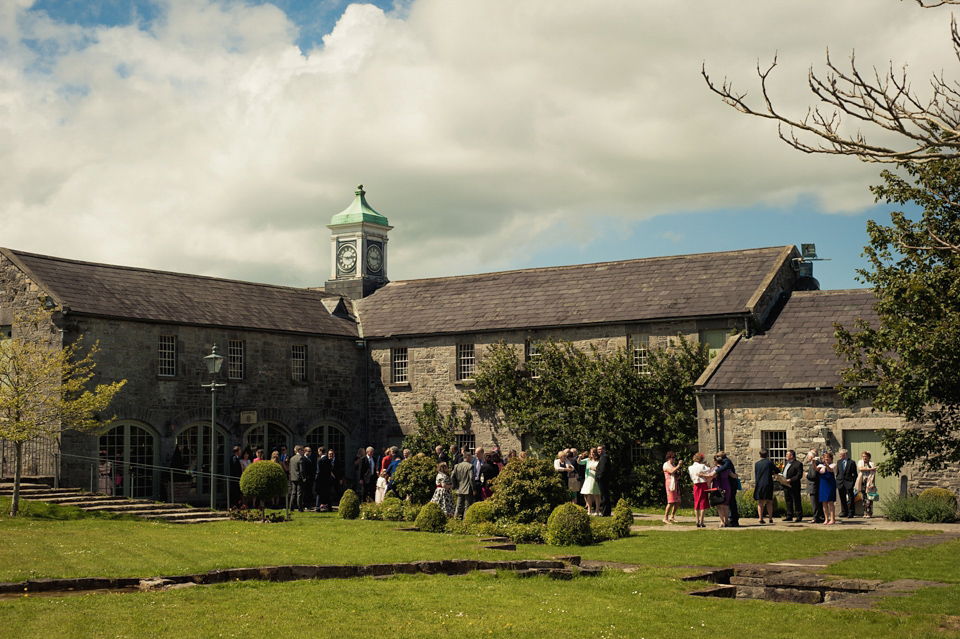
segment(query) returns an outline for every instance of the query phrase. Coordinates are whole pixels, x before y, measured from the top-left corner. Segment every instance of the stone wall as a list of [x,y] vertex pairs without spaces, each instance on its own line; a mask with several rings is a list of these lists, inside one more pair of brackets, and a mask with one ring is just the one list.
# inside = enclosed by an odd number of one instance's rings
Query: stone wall
[[[719,449],[725,450],[735,463],[741,480],[752,485],[754,463],[758,458],[762,431],[786,431],[787,447],[796,450],[800,460],[810,448],[827,449],[835,452],[844,446],[844,431],[898,429],[904,424],[901,417],[875,410],[868,404],[846,405],[835,391],[810,391],[801,392],[702,394],[698,396],[699,449],[709,456]],[[933,486],[941,486],[960,494],[960,466],[956,465],[936,473],[922,471],[916,463],[903,468],[901,472],[907,492],[916,493]]]
[[[390,443],[399,443],[403,436],[415,430],[414,413],[435,397],[444,415],[452,403],[465,405],[464,393],[471,388],[471,381],[457,382],[456,377],[456,345],[474,343],[477,363],[481,361],[485,351],[500,341],[513,345],[522,356],[525,343],[550,338],[568,340],[585,351],[594,345],[600,352],[611,353],[627,347],[627,335],[638,333],[650,334],[650,348],[668,347],[679,334],[695,342],[699,337],[699,330],[742,328],[743,319],[722,319],[699,324],[693,320],[643,324],[611,325],[528,331],[509,331],[473,334],[430,336],[369,340],[371,392],[371,425],[374,432],[386,433]],[[508,429],[474,415],[473,428],[477,445],[487,448],[497,444],[502,450],[521,449],[523,443]],[[406,347],[408,359],[408,384],[391,384],[391,348]]]

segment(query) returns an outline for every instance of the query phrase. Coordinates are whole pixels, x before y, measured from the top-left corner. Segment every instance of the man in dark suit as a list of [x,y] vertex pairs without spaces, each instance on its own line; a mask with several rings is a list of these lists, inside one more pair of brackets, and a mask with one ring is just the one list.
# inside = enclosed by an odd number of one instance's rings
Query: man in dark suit
[[330,510],[330,492],[332,471],[331,468],[331,460],[328,453],[321,455],[317,461],[317,472],[315,477],[314,488],[316,496],[315,506],[316,512],[325,512]]
[[809,465],[806,477],[807,481],[807,493],[810,497],[814,513],[813,520],[814,524],[821,524],[825,521],[825,517],[822,504],[819,499],[819,486],[820,478],[817,467],[820,462],[818,451],[813,448],[806,456],[805,463]]
[[303,477],[303,497],[305,509],[313,509],[315,505],[314,489],[317,470],[317,460],[313,453],[312,447],[306,446],[304,449],[304,456],[301,464]]
[[855,515],[854,490],[858,473],[856,463],[849,459],[848,449],[841,449],[838,451],[837,474],[836,478],[838,495],[841,511],[838,516],[852,519]]
[[801,501],[802,487],[801,483],[804,478],[804,465],[796,459],[794,450],[787,450],[784,465],[781,475],[790,485],[782,485],[784,491],[786,514],[782,521],[802,522],[802,505]]
[[609,456],[604,445],[599,445],[597,449],[599,456],[598,463],[595,472],[595,480],[599,487],[602,506],[602,516],[608,517],[611,515],[610,490],[609,481],[610,477]]
[[365,457],[361,460],[360,469],[360,477],[362,481],[363,491],[363,495],[361,495],[361,501],[373,501],[375,495],[376,483],[379,473],[379,468],[376,460],[374,456],[374,447],[367,447]]
[[436,450],[437,459],[438,463],[447,463],[449,468],[450,463],[450,459],[448,455],[444,446],[438,445],[435,450]]

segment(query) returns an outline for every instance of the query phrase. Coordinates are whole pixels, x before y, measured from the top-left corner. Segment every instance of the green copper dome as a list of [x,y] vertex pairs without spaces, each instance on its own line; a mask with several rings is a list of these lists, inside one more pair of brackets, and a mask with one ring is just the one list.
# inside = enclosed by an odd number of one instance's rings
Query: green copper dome
[[332,218],[331,225],[338,225],[365,222],[376,224],[384,226],[388,226],[388,221],[386,217],[373,210],[367,203],[364,197],[365,193],[362,184],[357,187],[354,201],[343,211]]

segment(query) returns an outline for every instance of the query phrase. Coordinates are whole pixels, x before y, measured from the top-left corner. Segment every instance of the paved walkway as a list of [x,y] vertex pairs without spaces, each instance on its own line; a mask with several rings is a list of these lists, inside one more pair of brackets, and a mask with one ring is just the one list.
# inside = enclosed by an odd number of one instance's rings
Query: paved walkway
[[[741,517],[739,528],[720,528],[718,520],[714,517],[706,520],[708,529],[720,529],[733,534],[743,530],[797,531],[811,528],[828,530],[855,529],[900,530],[915,530],[953,532],[960,534],[960,523],[942,524],[930,524],[915,522],[893,522],[881,517],[844,519],[837,517],[837,525],[829,526],[814,524],[810,519],[800,523],[790,522],[782,522],[779,518],[775,518],[773,523],[760,524],[756,517],[747,518]],[[696,519],[692,516],[676,516],[677,525],[662,525],[662,515],[646,514],[634,514],[636,524],[631,529],[638,532],[655,526],[664,530],[679,532],[698,531],[695,525]]]

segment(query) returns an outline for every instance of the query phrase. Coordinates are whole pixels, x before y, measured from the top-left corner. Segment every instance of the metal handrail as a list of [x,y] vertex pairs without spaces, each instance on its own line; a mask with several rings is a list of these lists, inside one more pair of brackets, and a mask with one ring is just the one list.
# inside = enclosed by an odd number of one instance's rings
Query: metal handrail
[[[194,478],[210,477],[210,490],[215,493],[216,481],[220,480],[226,482],[226,502],[229,508],[230,500],[230,482],[238,478],[228,475],[189,469],[175,469],[168,466],[162,466],[137,462],[121,461],[126,472],[134,468],[148,470],[152,472],[170,472],[170,489],[168,489],[168,503],[174,503],[172,486],[174,482],[175,473],[184,473]],[[97,487],[99,475],[99,466],[103,459],[99,457],[66,453],[61,453],[61,457],[84,461],[91,464],[90,492],[97,492]]]

